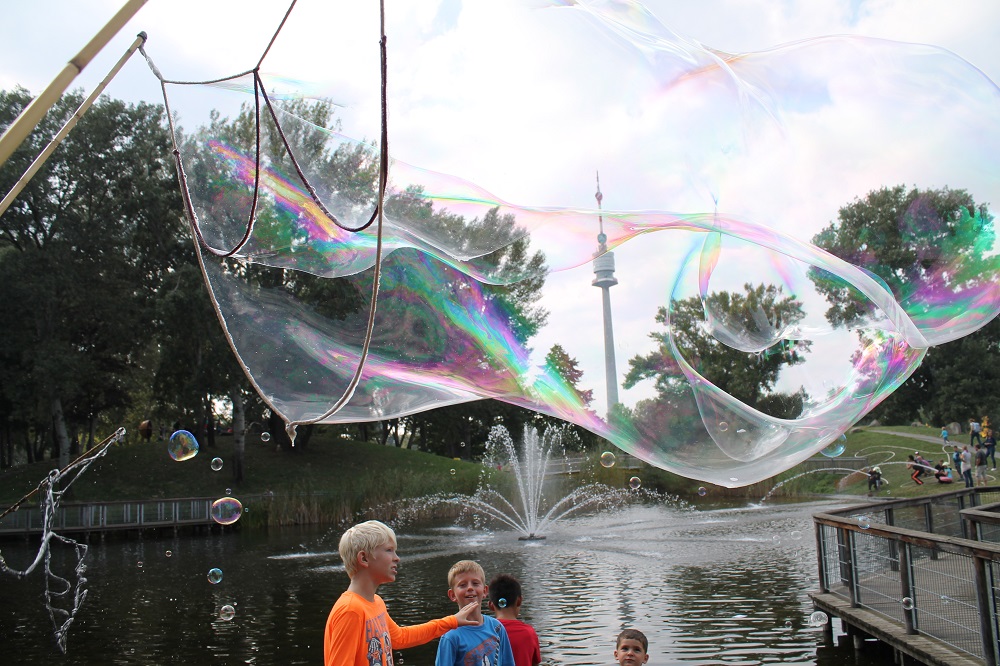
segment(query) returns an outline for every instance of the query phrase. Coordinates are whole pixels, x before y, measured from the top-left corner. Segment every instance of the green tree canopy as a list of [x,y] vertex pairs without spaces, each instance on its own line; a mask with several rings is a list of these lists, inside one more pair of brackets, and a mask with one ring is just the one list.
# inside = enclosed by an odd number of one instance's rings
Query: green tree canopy
[[[841,208],[837,219],[813,238],[813,243],[852,263],[863,267],[880,277],[901,303],[912,309],[913,305],[908,299],[914,288],[929,281],[937,288],[960,290],[964,284],[981,278],[992,259],[996,232],[986,204],[977,203],[967,191],[947,188],[927,190],[899,186],[877,189]],[[990,413],[1000,401],[1000,369],[994,361],[1000,351],[1000,323],[996,318],[980,330],[957,341],[930,348],[922,364],[908,380],[871,413],[886,423],[928,422],[938,426],[954,421],[963,423]],[[853,324],[872,313],[871,302],[842,282],[835,281],[815,270],[811,277],[830,304],[826,317],[832,324]]]
[[[716,386],[749,405],[776,416],[795,416],[801,409],[803,396],[798,394],[789,395],[773,392],[782,367],[803,363],[802,352],[808,349],[808,343],[800,341],[796,346],[781,342],[756,356],[731,348],[705,332],[704,327],[706,306],[698,296],[673,302],[670,314],[670,324],[674,340],[687,362]],[[743,293],[717,292],[707,296],[707,305],[713,312],[722,314],[727,321],[752,322],[756,313],[765,312],[772,323],[793,324],[803,319],[802,304],[793,297],[784,295],[782,287],[771,285],[754,285],[747,283]],[[683,377],[669,347],[666,329],[650,332],[649,337],[657,343],[657,349],[645,355],[638,355],[629,360],[629,369],[624,381],[624,388],[631,388],[643,380],[652,379],[661,399],[668,399],[683,388]],[[667,309],[661,305],[654,320],[663,326],[667,320]]]

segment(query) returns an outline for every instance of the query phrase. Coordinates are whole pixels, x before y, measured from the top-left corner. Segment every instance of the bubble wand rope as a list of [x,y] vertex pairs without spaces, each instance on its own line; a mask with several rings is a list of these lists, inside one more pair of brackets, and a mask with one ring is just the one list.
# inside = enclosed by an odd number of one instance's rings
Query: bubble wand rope
[[[98,457],[103,454],[105,449],[113,443],[119,440],[125,433],[124,428],[120,428],[114,433],[85,452],[56,473],[57,478],[62,476],[84,460],[89,456]],[[36,494],[42,486],[49,482],[49,476],[32,490],[26,494],[5,510],[0,515],[0,520],[10,513],[18,510],[22,504]]]
[[[195,249],[203,279],[211,292],[211,286],[205,265],[202,246],[212,254],[224,258],[233,256],[245,245],[252,233],[259,192],[260,146],[260,97],[262,93],[280,137],[288,149],[288,143],[259,76],[259,68],[296,4],[293,0],[255,68],[235,75],[202,82],[173,81],[164,78],[143,48],[139,49],[151,70],[160,82],[167,118],[174,147],[173,152],[186,213],[195,237]],[[244,237],[230,251],[221,251],[211,247],[202,236],[195,209],[191,200],[166,91],[166,84],[193,85],[228,81],[252,73],[254,80],[256,146],[256,159],[253,201]],[[376,244],[371,301],[365,335],[357,368],[342,395],[326,412],[312,419],[286,422],[286,431],[294,446],[296,426],[317,423],[337,412],[352,398],[359,383],[369,351],[374,326],[381,273],[383,246],[384,200],[388,179],[387,80],[387,59],[384,0],[380,0],[380,46],[381,114],[379,188],[375,210],[368,222],[357,228],[346,227],[324,207],[289,149],[288,153],[304,185],[329,219],[339,227],[350,232],[362,231],[376,221]],[[218,302],[213,296],[213,306],[227,340],[245,376],[268,407],[276,413],[281,414],[254,378],[239,354],[227,327]]]

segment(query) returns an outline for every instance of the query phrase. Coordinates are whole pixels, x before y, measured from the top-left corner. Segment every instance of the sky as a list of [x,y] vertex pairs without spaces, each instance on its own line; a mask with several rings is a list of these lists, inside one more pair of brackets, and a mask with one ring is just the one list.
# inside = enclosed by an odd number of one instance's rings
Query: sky
[[[648,48],[631,28],[654,25],[631,4],[630,23],[601,23],[568,1],[388,0],[387,4],[391,152],[397,159],[472,181],[501,200],[527,206],[593,209],[596,171],[600,172],[605,211],[721,212],[806,241],[837,216],[837,208],[877,186],[898,183],[969,188],[978,200],[997,201],[995,90],[975,76],[1000,81],[1000,4],[989,0],[755,0],[647,1],[673,55]],[[148,34],[146,50],[167,78],[198,81],[244,71],[255,66],[288,5],[257,0],[150,0],[72,84],[89,92],[141,30]],[[301,87],[337,101],[345,135],[368,140],[378,135],[378,3],[299,0],[262,70],[300,83],[271,79],[275,86]],[[5,21],[15,27],[0,43],[0,88],[20,85],[38,93],[123,3],[104,0],[38,0],[6,7]],[[620,377],[627,369],[627,357],[649,350],[646,334],[687,247],[686,243],[628,243],[616,251],[620,284],[612,290]],[[559,341],[580,361],[599,406],[604,402],[599,290],[590,286],[589,255],[581,255],[578,268],[551,276],[544,305],[550,310],[550,324],[534,343],[540,351]],[[107,88],[106,94],[130,101],[162,102],[158,83],[137,54]],[[179,92],[172,103],[183,127],[196,127],[210,108],[234,109],[246,97],[213,89],[206,94]],[[752,96],[739,98],[717,75],[679,76],[709,61],[704,48],[749,56],[738,62]],[[733,250],[718,276],[735,284],[748,277],[745,251]],[[828,39],[843,35],[890,41]],[[897,41],[947,50],[900,46]],[[590,239],[590,229],[569,232]]]

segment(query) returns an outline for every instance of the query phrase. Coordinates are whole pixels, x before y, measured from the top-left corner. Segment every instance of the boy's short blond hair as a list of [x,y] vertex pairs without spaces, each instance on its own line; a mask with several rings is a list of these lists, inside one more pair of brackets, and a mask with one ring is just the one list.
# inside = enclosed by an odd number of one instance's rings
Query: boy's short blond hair
[[449,588],[453,587],[457,576],[463,573],[474,573],[478,574],[482,582],[486,585],[486,578],[484,570],[481,565],[474,561],[470,560],[463,560],[454,564],[450,569],[448,573],[448,582]]
[[358,567],[357,556],[361,551],[370,552],[387,543],[396,544],[396,538],[393,530],[383,523],[376,520],[372,520],[355,525],[348,529],[341,537],[338,550],[348,576],[353,579]]

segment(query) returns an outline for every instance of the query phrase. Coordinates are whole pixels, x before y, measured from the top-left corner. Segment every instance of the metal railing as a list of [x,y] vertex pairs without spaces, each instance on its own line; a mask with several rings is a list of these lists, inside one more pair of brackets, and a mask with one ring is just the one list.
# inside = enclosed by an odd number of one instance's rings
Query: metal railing
[[[160,500],[106,502],[79,504],[63,504],[57,511],[52,529],[62,533],[113,530],[118,529],[140,529],[176,526],[212,524],[211,505],[217,498],[208,498],[179,498]],[[23,507],[17,511],[10,513],[0,521],[0,535],[32,534],[41,533],[43,525],[43,515],[39,507]]]
[[850,602],[850,606],[873,611],[905,627],[906,633],[926,635],[993,666],[1000,660],[997,623],[1000,575],[1000,512],[989,510],[1000,497],[999,488],[970,488],[929,497],[875,503],[815,515],[820,589]]

